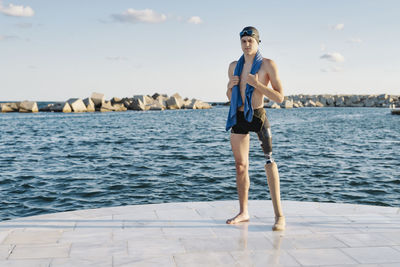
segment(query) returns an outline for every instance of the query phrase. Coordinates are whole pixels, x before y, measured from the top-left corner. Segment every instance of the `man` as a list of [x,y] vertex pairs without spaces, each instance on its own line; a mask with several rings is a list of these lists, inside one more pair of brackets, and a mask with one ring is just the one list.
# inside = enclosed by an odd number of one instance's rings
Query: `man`
[[[232,62],[229,66],[228,72],[229,78],[227,96],[231,102],[226,129],[231,129],[231,145],[233,154],[235,159],[237,188],[240,206],[240,212],[234,217],[226,221],[227,224],[235,224],[240,222],[249,221],[248,204],[248,194],[250,183],[248,174],[249,135],[250,131],[256,132],[260,141],[266,160],[265,169],[271,198],[273,205],[275,216],[275,222],[273,226],[274,231],[285,230],[285,218],[282,211],[280,200],[279,175],[277,165],[272,157],[272,142],[270,126],[264,108],[264,96],[280,104],[284,99],[282,86],[280,81],[275,63],[269,59],[263,58],[258,50],[259,42],[259,34],[256,28],[250,26],[244,28],[240,33],[241,47],[243,51],[242,57],[237,61]],[[273,89],[267,87],[270,82]]]

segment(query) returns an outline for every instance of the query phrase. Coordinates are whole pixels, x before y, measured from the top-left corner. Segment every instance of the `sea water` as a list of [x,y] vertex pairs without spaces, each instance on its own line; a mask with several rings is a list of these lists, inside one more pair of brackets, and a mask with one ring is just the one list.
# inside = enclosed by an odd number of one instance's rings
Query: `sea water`
[[[102,113],[40,113],[32,114],[14,113],[0,114],[0,220],[33,215],[81,209],[140,204],[188,201],[237,200],[234,159],[230,147],[230,133],[225,131],[225,123],[229,107],[216,107],[208,110],[173,110],[138,112],[134,111]],[[391,115],[389,110],[384,108],[301,108],[297,109],[267,109],[273,137],[273,156],[278,165],[281,179],[281,196],[283,200],[354,203],[387,206],[400,206],[400,116]],[[270,199],[264,169],[264,158],[256,133],[251,133],[249,161],[250,188],[249,199]]]

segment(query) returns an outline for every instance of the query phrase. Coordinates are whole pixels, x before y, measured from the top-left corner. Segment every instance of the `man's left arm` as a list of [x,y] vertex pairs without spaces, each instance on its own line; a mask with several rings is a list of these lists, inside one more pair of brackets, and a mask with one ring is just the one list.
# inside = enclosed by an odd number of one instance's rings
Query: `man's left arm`
[[265,67],[268,76],[272,86],[272,89],[267,87],[267,86],[258,80],[258,73],[255,75],[249,74],[247,81],[253,87],[264,95],[271,100],[278,103],[282,103],[284,99],[283,90],[275,62],[267,59],[263,61],[263,67]]

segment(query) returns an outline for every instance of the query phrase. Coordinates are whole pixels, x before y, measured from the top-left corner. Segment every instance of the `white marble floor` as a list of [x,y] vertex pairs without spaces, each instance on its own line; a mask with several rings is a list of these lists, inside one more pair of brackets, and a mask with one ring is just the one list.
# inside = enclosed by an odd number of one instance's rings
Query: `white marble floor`
[[282,201],[288,228],[282,232],[273,232],[271,228],[273,220],[273,209],[270,201],[260,201],[252,200],[249,204],[251,218],[250,222],[237,225],[226,225],[225,220],[237,214],[238,208],[238,201],[191,202],[139,205],[76,211],[29,217],[0,222],[0,266],[25,266],[29,267],[44,266],[164,266],[400,266],[400,208],[328,203]]

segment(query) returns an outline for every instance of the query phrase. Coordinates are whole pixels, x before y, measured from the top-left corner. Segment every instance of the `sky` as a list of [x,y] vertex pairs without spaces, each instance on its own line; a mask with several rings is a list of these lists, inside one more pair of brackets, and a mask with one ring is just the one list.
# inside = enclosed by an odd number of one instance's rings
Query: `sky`
[[259,48],[264,57],[274,60],[277,66],[285,95],[302,94],[400,94],[400,51],[400,1],[394,0],[356,0],[316,1],[311,0],[275,1],[208,1],[150,0],[146,1],[124,0],[110,1],[102,0],[90,1],[0,0],[0,101],[64,101],[70,98],[86,98],[93,92],[103,93],[107,99],[144,94],[164,93],[170,95],[177,92],[184,97],[195,98],[205,101],[227,101],[228,64],[242,56],[239,33],[245,26],[254,26],[259,30],[261,42]]

